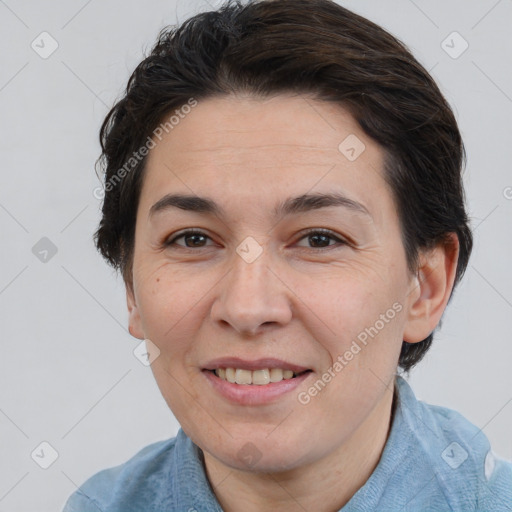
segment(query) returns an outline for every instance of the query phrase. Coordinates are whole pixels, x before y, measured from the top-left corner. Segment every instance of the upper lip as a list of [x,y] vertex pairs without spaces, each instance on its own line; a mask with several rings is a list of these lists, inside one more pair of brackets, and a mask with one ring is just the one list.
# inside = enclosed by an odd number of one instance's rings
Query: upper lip
[[309,368],[279,359],[273,358],[261,358],[254,360],[248,360],[235,357],[224,357],[209,361],[203,366],[203,370],[214,370],[220,368],[227,368],[244,369],[253,371],[257,370],[266,369],[277,368],[285,370],[290,370],[296,373],[302,372],[309,369]]

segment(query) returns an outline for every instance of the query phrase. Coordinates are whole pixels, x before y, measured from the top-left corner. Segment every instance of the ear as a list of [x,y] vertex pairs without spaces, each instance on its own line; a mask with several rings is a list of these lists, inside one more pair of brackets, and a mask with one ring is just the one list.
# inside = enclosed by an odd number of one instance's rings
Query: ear
[[143,340],[145,337],[143,332],[141,319],[135,297],[132,283],[125,283],[127,304],[129,315],[129,330],[130,334],[136,338]]
[[411,280],[410,290],[408,295],[409,303],[406,323],[404,329],[403,340],[410,343],[417,343],[428,337],[437,326],[447,305],[454,283],[459,252],[459,241],[456,233],[450,233],[448,239],[434,248],[420,255],[420,266],[417,276]]

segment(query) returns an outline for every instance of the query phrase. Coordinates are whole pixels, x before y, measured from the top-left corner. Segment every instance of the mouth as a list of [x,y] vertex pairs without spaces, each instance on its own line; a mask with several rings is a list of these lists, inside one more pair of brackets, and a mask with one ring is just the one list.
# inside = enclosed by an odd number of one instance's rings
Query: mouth
[[268,357],[257,359],[243,359],[239,357],[222,357],[210,361],[202,365],[202,373],[205,377],[210,388],[216,395],[233,404],[242,405],[267,405],[275,403],[282,403],[281,400],[289,400],[295,390],[314,374],[314,369],[273,357]]
[[309,369],[297,372],[290,369],[276,368],[266,368],[254,370],[250,370],[241,368],[225,367],[221,367],[210,370],[204,370],[219,377],[221,380],[226,381],[232,384],[264,386],[273,383],[278,383],[284,380],[294,379],[312,371]]
[[201,373],[205,376],[209,386],[216,396],[220,396],[233,404],[254,406],[280,403],[295,390],[307,379],[313,374],[315,370],[274,358],[268,358],[251,361],[230,357],[211,361],[204,366]]

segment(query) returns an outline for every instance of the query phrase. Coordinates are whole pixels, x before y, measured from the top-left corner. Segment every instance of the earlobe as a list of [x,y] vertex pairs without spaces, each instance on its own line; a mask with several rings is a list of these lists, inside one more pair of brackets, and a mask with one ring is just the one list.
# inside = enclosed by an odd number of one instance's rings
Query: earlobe
[[403,340],[410,343],[416,343],[425,339],[432,333],[438,324],[446,307],[452,291],[456,273],[459,250],[459,242],[456,233],[451,233],[448,240],[438,245],[430,251],[422,254],[420,259],[421,263],[416,277],[411,280],[411,286],[408,297],[410,301],[407,319],[403,335]]
[[129,316],[129,325],[128,329],[131,335],[136,338],[141,340],[145,339],[145,337],[142,328],[141,320],[132,285],[130,284],[125,284],[126,291],[126,295],[127,305]]

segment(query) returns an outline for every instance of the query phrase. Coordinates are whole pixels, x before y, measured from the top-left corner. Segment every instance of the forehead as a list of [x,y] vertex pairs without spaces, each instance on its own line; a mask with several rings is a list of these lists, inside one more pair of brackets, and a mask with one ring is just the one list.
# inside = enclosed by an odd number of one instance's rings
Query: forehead
[[362,203],[378,217],[382,207],[373,203],[380,193],[390,196],[382,176],[383,152],[379,145],[366,135],[348,111],[332,103],[322,102],[306,96],[278,96],[268,99],[229,96],[202,100],[170,130],[163,134],[149,154],[140,205],[147,210],[166,193],[177,191],[219,198],[229,197],[231,204],[263,204],[265,198],[281,198],[313,192],[336,191]]

